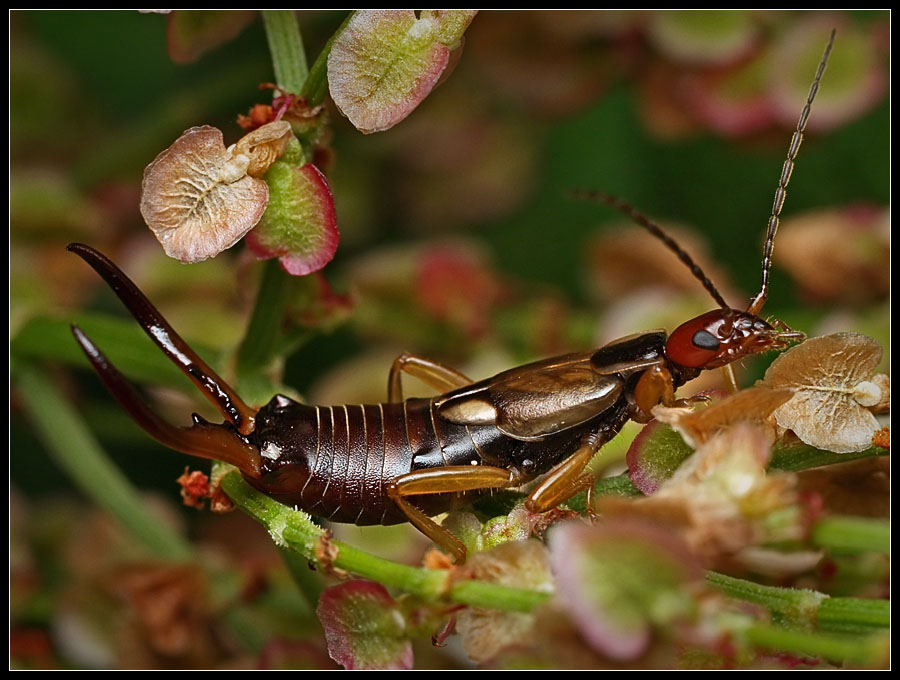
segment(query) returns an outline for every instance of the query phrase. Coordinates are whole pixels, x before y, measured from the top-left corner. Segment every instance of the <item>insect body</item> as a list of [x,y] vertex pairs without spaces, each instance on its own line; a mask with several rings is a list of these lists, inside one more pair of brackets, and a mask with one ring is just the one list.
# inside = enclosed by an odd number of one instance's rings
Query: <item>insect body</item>
[[[630,420],[646,422],[656,404],[676,405],[675,390],[702,371],[725,366],[747,355],[784,347],[802,334],[758,317],[768,292],[768,268],[784,195],[808,115],[831,48],[830,40],[793,138],[778,188],[765,242],[762,287],[746,311],[731,308],[691,258],[653,222],[623,202],[601,194],[593,196],[626,212],[674,251],[716,300],[719,308],[683,323],[668,337],[664,331],[650,331],[623,338],[594,351],[561,356],[521,366],[477,382],[446,366],[407,354],[397,358],[389,374],[388,402],[374,405],[309,406],[278,394],[259,410],[249,407],[181,338],[128,277],[103,255],[84,244],[70,244],[69,249],[87,261],[109,284],[151,338],[207,396],[227,422],[212,424],[195,415],[192,427],[179,428],[159,418],[83,332],[73,326],[75,336],[109,390],[148,433],[166,445],[193,456],[222,460],[236,466],[251,485],[275,498],[334,521],[362,524],[388,524],[409,521],[460,560],[466,555],[463,543],[430,518],[463,502],[469,495],[487,490],[515,487],[544,474],[525,502],[531,512],[547,511],[593,483],[585,468],[594,454]],[[402,399],[401,373],[415,375],[443,393],[430,399]]]

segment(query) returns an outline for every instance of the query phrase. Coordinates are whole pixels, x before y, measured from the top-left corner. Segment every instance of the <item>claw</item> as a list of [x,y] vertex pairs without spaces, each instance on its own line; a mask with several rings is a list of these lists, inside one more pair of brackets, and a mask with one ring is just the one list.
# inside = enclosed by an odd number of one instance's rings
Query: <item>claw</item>
[[70,243],[66,249],[78,255],[97,271],[126,306],[147,334],[162,350],[194,383],[233,426],[244,436],[254,431],[255,410],[248,406],[216,372],[198,356],[174,330],[154,306],[129,278],[109,259],[91,247],[80,243]]
[[254,431],[256,411],[243,402],[230,386],[192,350],[130,279],[111,260],[85,244],[73,243],[66,249],[78,255],[96,270],[126,306],[144,330],[168,357],[185,373],[229,422],[221,424],[209,423],[195,415],[192,427],[180,428],[165,421],[152,411],[135,389],[77,326],[71,326],[76,339],[107,388],[125,409],[146,432],[165,445],[193,456],[224,461],[235,466],[248,477],[256,478],[260,476],[261,458],[258,450],[246,437]]
[[179,428],[167,422],[154,413],[134,388],[85,334],[74,324],[71,329],[76,339],[107,388],[122,406],[145,431],[161,443],[171,448],[193,456],[227,462],[235,466],[245,475],[255,478],[260,476],[261,457],[256,447],[251,444],[230,424],[210,424],[195,414],[193,418],[194,425],[187,428]]

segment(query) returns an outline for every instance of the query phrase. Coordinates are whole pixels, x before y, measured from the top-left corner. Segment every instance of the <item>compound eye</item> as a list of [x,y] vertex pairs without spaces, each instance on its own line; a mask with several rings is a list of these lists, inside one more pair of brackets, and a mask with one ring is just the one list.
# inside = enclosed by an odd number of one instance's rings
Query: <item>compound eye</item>
[[697,348],[709,351],[718,351],[720,347],[720,342],[713,334],[706,330],[701,329],[694,333],[691,339],[692,344]]

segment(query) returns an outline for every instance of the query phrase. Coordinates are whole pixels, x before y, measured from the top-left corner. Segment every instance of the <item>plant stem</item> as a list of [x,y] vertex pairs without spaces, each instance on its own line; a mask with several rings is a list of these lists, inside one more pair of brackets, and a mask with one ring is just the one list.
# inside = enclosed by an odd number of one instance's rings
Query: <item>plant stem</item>
[[730,597],[758,604],[767,608],[782,621],[809,628],[814,624],[818,608],[827,595],[815,591],[767,586],[708,570],[705,577],[706,581]]
[[870,633],[889,630],[890,626],[890,604],[889,600],[845,597],[831,597],[822,601],[818,613],[818,628],[825,631],[844,633]]
[[865,633],[888,630],[890,625],[890,604],[888,600],[845,597],[832,597],[816,591],[763,585],[708,570],[706,574],[706,581],[730,597],[766,606],[781,622],[808,629],[815,627],[834,632]]
[[530,611],[551,597],[547,593],[509,587],[486,582],[468,580],[450,583],[450,571],[411,567],[377,557],[330,538],[327,532],[313,523],[307,514],[284,506],[253,488],[233,469],[220,477],[221,487],[240,509],[264,524],[277,544],[294,548],[307,560],[323,571],[334,569],[347,571],[431,600],[444,600],[481,607],[514,611]]
[[289,279],[281,270],[277,258],[264,262],[261,281],[255,305],[244,338],[237,352],[237,372],[240,380],[250,376],[257,375],[267,368],[275,356],[276,349],[279,345],[282,332],[281,326],[288,297]]
[[889,521],[857,517],[835,516],[822,519],[814,527],[811,538],[815,545],[828,548],[834,551],[845,552],[877,552],[885,554],[890,554],[890,526]]
[[119,521],[128,532],[157,557],[170,560],[185,560],[191,557],[192,550],[188,543],[148,511],[138,492],[109,459],[73,408],[60,394],[52,382],[38,370],[28,366],[21,366],[17,371],[18,393],[39,436],[58,465],[85,495]]
[[301,96],[305,97],[309,107],[315,107],[323,102],[328,92],[327,73],[327,60],[336,37],[341,34],[355,12],[350,12],[339,27],[332,35],[318,56],[310,69],[309,74],[300,92]]
[[777,444],[773,447],[772,457],[769,468],[787,471],[798,471],[826,465],[843,463],[863,458],[883,456],[889,456],[889,451],[879,447],[872,447],[860,452],[842,453],[840,454],[821,450],[806,444],[796,444],[789,446]]
[[750,627],[742,631],[744,638],[749,642],[757,646],[775,651],[823,658],[838,662],[847,662],[855,665],[878,666],[886,662],[889,657],[890,639],[887,633],[870,636],[865,638],[828,635],[788,629],[770,625],[760,625]]
[[[264,264],[262,278],[251,318],[237,354],[237,372],[239,381],[251,379],[267,368],[275,356],[281,340],[281,325],[288,296],[289,278],[280,270],[277,259],[271,259]],[[300,92],[309,74],[302,38],[295,13],[289,10],[263,10],[262,14],[277,84],[287,92]]]
[[306,57],[301,34],[295,13],[290,10],[262,10],[262,16],[273,64],[276,82],[285,92],[299,93],[307,78],[308,72]]

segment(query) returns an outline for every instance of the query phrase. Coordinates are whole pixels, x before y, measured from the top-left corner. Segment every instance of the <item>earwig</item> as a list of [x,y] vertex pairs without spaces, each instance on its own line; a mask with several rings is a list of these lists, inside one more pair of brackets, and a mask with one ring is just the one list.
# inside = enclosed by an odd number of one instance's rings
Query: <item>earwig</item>
[[[529,512],[546,512],[594,483],[587,466],[594,454],[630,420],[647,423],[655,406],[692,403],[674,398],[676,389],[705,370],[728,366],[745,356],[783,348],[804,335],[779,322],[770,323],[759,316],[768,294],[771,256],[788,182],[834,39],[832,32],[792,140],[777,188],[763,251],[761,288],[746,310],[732,309],[689,254],[651,220],[625,202],[598,192],[583,194],[621,210],[671,249],[708,291],[719,307],[683,323],[669,335],[659,329],[629,336],[592,351],[564,355],[517,367],[477,382],[442,364],[407,354],[399,356],[389,371],[387,402],[373,405],[311,406],[278,394],[258,410],[251,407],[187,345],[131,280],[106,257],[87,245],[73,243],[67,247],[94,268],[106,281],[152,340],[194,383],[221,413],[225,423],[210,423],[195,414],[191,427],[178,428],[158,417],[87,336],[73,325],[74,336],[110,392],[149,435],[173,449],[198,457],[222,460],[235,466],[251,486],[276,499],[332,521],[362,525],[410,522],[461,562],[466,555],[463,543],[431,518],[465,503],[473,494],[519,486],[543,475],[524,501]],[[414,375],[443,393],[433,398],[402,399],[401,374]]]

